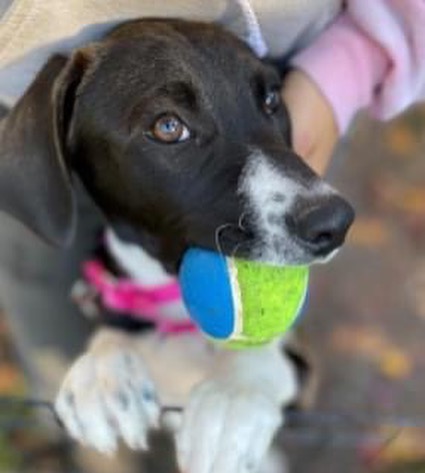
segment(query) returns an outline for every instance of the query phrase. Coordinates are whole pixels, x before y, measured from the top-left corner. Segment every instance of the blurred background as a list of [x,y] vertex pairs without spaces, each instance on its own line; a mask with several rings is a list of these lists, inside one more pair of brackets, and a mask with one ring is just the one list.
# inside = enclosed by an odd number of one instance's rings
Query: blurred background
[[[282,434],[282,442],[288,454],[291,473],[343,473],[381,472],[425,473],[425,268],[425,112],[424,106],[412,110],[393,122],[382,124],[361,116],[339,148],[330,173],[330,179],[355,206],[358,215],[346,248],[328,265],[313,268],[308,308],[301,323],[318,361],[320,373],[319,396],[313,414]],[[29,394],[3,317],[0,322],[0,397],[0,445],[0,471],[74,472],[68,453],[73,446],[59,435],[53,440],[45,436],[39,417],[53,418],[48,409],[39,408],[37,417],[34,410],[9,402],[8,396],[25,397]]]
[[314,268],[308,309],[302,323],[319,361],[321,377],[317,411],[344,415],[328,416],[325,422],[310,420],[307,435],[294,437],[292,473],[353,472],[425,472],[425,288],[425,106],[411,110],[393,122],[382,124],[361,116],[338,151],[329,178],[356,207],[357,217],[347,245],[330,264]]

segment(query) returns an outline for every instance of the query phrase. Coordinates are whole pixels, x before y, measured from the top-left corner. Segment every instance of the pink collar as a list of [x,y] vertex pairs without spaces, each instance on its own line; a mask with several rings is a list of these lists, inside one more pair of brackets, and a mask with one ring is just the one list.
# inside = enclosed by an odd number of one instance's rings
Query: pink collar
[[176,281],[163,285],[151,287],[144,287],[127,278],[117,278],[108,271],[99,260],[90,260],[83,264],[83,273],[87,282],[95,291],[100,298],[103,305],[108,309],[115,312],[122,312],[130,315],[135,318],[155,324],[158,331],[164,334],[175,334],[193,332],[197,330],[195,324],[190,320],[176,320],[164,315],[162,309],[168,304],[175,303],[181,301],[180,287]]

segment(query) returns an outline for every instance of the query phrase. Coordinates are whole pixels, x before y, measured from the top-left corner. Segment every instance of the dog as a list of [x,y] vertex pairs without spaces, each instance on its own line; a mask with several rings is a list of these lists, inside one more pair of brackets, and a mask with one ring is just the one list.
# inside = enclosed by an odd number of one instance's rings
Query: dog
[[[219,251],[226,255],[278,265],[308,265],[329,260],[341,246],[354,217],[353,209],[338,193],[313,172],[291,148],[289,117],[280,96],[281,78],[273,66],[257,58],[246,44],[217,25],[179,20],[146,19],[130,21],[114,29],[104,39],[75,51],[71,57],[55,56],[48,61],[20,101],[0,124],[0,206],[53,244],[70,244],[77,219],[72,186],[77,175],[108,221],[107,245],[121,271],[146,285],[166,284],[175,278],[183,253],[192,246]],[[162,425],[165,405],[185,407],[176,436],[178,462],[182,472],[195,473],[256,472],[282,420],[282,408],[295,400],[299,385],[294,361],[283,353],[286,337],[264,347],[241,351],[225,351],[214,346],[198,333],[162,338],[154,331],[130,334],[115,327],[101,328],[66,376],[55,404],[59,417],[75,439],[102,452],[112,453],[120,438],[132,449],[147,449],[147,432]],[[178,321],[188,318],[183,304],[177,300],[167,315]]]

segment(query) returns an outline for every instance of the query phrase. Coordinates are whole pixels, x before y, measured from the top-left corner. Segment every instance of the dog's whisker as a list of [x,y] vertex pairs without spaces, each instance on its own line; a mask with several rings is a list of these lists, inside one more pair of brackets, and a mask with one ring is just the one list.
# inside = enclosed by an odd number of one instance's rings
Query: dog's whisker
[[230,227],[234,227],[235,225],[231,223],[226,223],[217,227],[215,231],[215,242],[217,249],[217,251],[221,254],[223,254],[223,251],[221,247],[220,240],[220,233],[225,229]]
[[246,217],[247,213],[248,212],[244,212],[246,211],[242,212],[239,218],[238,222],[238,226],[242,231],[246,231],[246,229],[243,224],[243,219]]
[[239,250],[245,245],[249,245],[249,242],[244,241],[242,242],[237,243],[231,253],[231,257],[234,257]]
[[243,243],[238,243],[232,251],[231,253],[231,257],[234,257],[239,249],[240,247]]

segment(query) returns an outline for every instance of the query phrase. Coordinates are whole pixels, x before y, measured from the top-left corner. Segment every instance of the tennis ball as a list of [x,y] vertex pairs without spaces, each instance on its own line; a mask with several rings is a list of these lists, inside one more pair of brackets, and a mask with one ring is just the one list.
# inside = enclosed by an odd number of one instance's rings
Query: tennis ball
[[183,298],[191,318],[206,335],[230,348],[246,348],[265,344],[289,330],[295,321],[301,309],[306,296],[308,281],[308,268],[304,266],[291,266],[279,267],[227,257],[211,251],[193,248],[185,252],[179,272],[179,277]]

